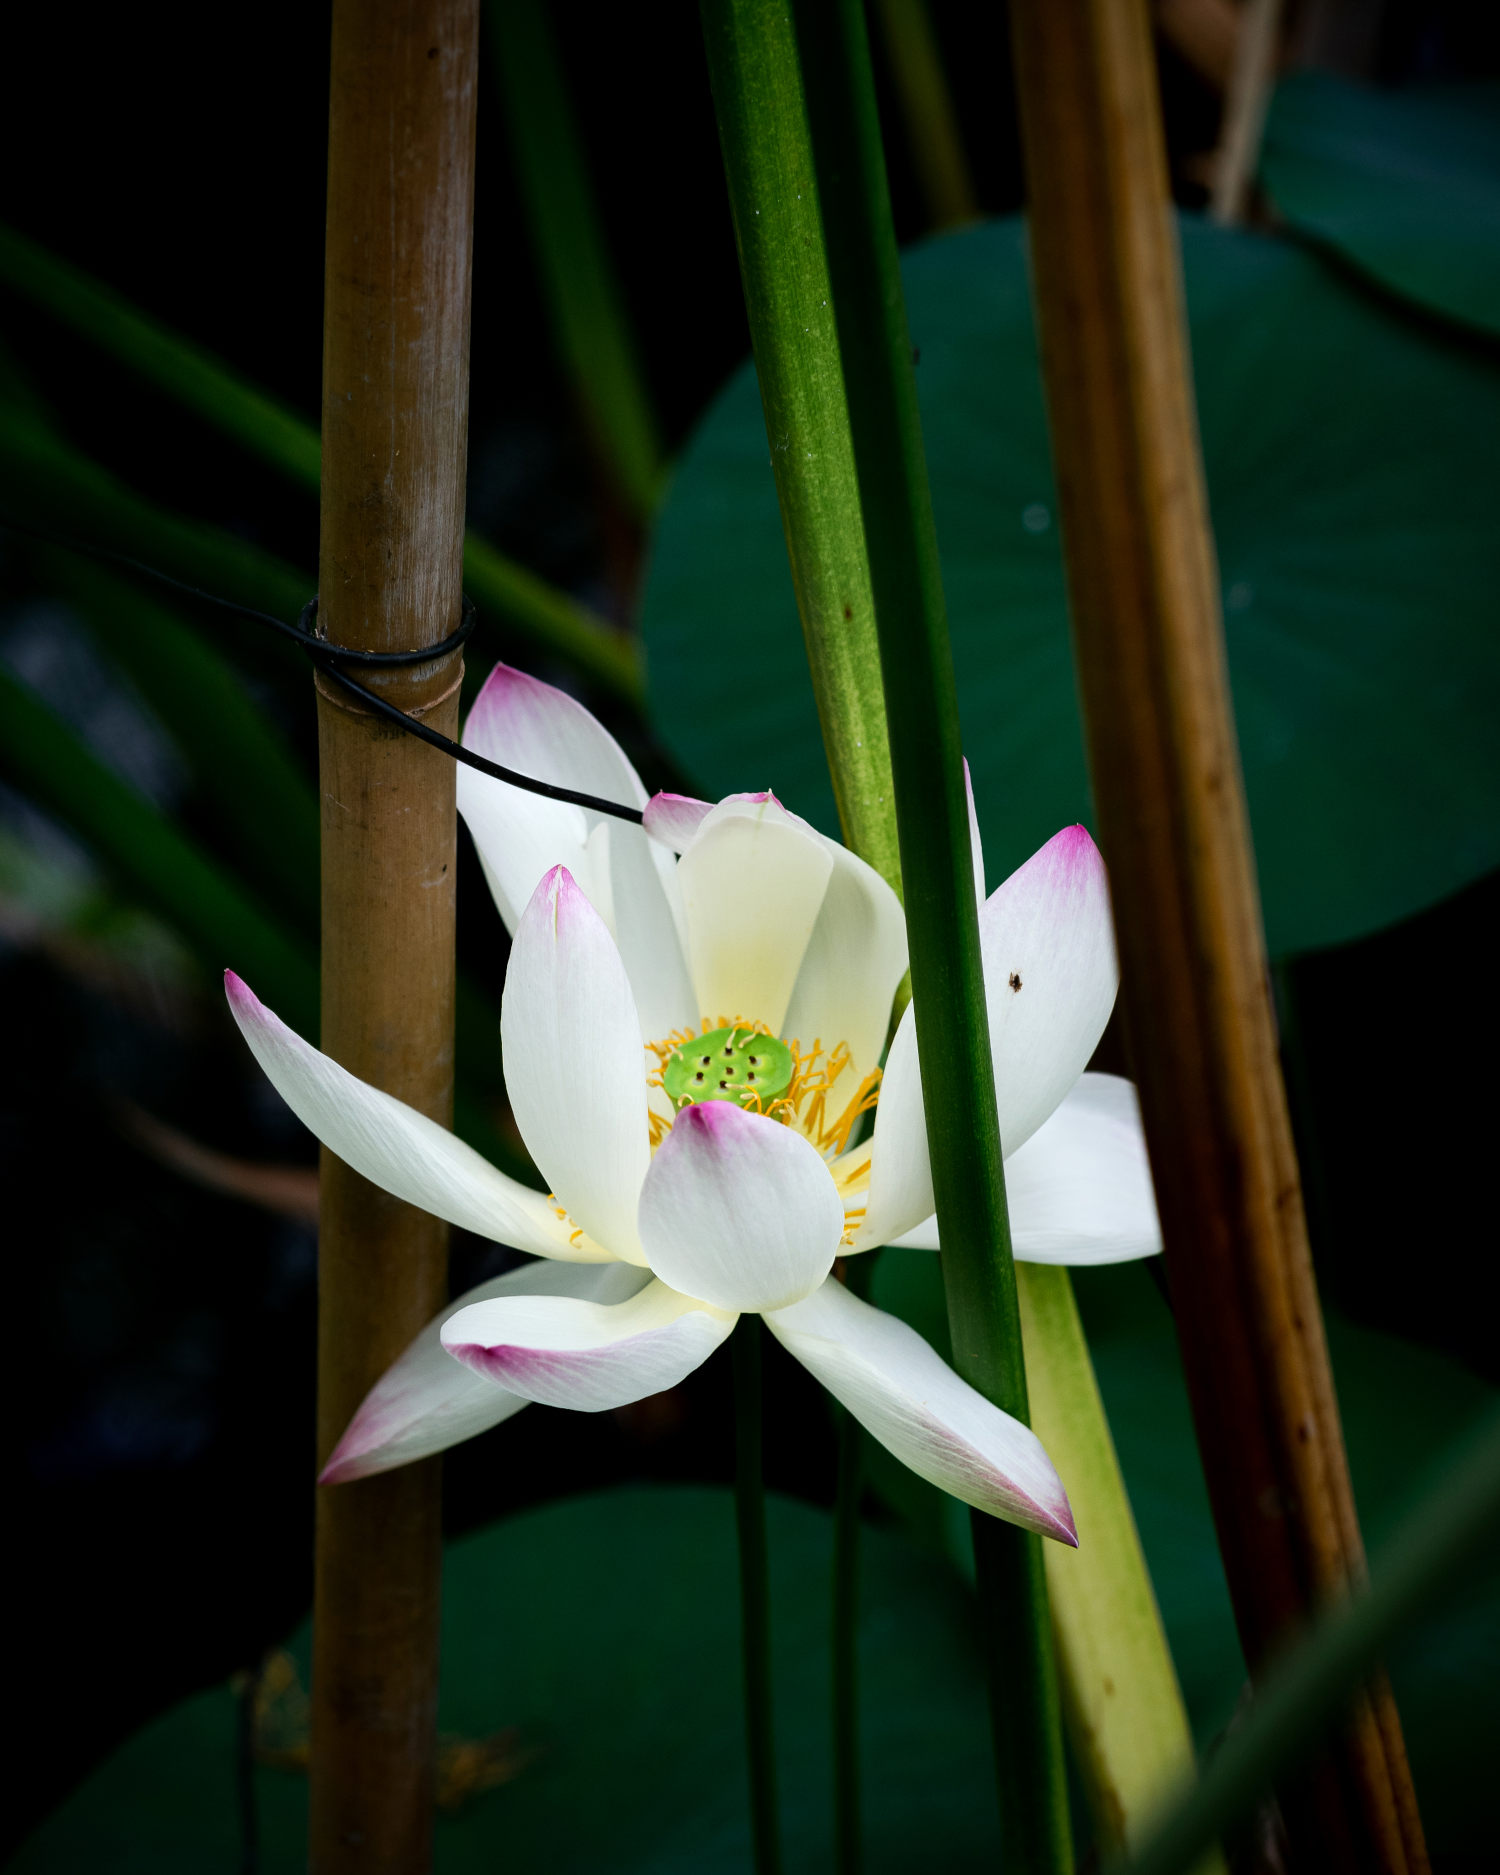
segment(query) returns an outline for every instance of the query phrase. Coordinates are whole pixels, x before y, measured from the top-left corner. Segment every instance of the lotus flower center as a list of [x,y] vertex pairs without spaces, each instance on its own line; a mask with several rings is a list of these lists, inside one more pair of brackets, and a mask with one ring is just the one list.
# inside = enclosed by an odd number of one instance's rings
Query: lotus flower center
[[792,1050],[784,1043],[750,1027],[722,1027],[683,1042],[664,1058],[661,1081],[675,1111],[706,1101],[732,1101],[748,1109],[764,1112],[772,1101],[786,1094],[792,1083],[796,1064]]

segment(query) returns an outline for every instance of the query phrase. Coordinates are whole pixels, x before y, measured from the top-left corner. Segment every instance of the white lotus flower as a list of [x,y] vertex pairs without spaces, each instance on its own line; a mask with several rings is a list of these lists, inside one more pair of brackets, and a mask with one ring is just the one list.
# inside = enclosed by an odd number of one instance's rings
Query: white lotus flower
[[[970,1389],[910,1327],[854,1297],[832,1274],[834,1260],[890,1241],[935,1248],[937,1233],[911,1010],[879,1070],[894,994],[907,966],[904,914],[875,871],[762,793],[711,804],[647,794],[617,742],[571,697],[503,666],[492,674],[466,724],[465,743],[525,774],[644,809],[644,829],[459,769],[459,803],[513,942],[500,1019],[507,1085],[518,1129],[552,1190],[546,1197],[508,1178],[440,1126],[349,1074],[285,1027],[235,976],[227,979],[232,1011],[258,1060],[296,1113],[346,1163],[399,1198],[541,1259],[470,1292],[425,1331],[368,1396],[322,1474],[328,1483],[362,1477],[428,1455],[501,1421],[531,1400],[590,1412],[623,1405],[680,1382],[752,1311],[888,1449],[920,1475],[971,1505],[1070,1543],[1076,1540],[1064,1489],[1035,1435]],[[977,827],[973,828],[982,940],[1015,1253],[1045,1262],[1102,1262],[1152,1253],[1160,1244],[1134,1093],[1125,1081],[1082,1073],[1113,1006],[1117,976],[1103,864],[1083,828],[1066,828],[985,901]],[[874,1107],[873,1139],[850,1146],[856,1122]]]

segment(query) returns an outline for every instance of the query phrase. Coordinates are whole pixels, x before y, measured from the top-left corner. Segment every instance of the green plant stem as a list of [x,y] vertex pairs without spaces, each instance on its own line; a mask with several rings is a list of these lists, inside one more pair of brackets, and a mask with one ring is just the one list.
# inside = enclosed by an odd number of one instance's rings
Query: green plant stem
[[[12,230],[0,227],[0,280],[106,351],[288,478],[316,493],[320,480],[321,448],[317,427],[118,295]],[[467,589],[480,607],[505,620],[527,643],[562,658],[606,690],[639,706],[643,692],[635,643],[594,613],[472,534],[466,538],[464,574]],[[38,518],[84,537],[91,526],[107,525],[100,542],[166,565],[163,530],[177,529],[177,554],[198,559],[199,573],[179,573],[243,602],[294,617],[312,590],[311,582],[298,575],[295,592],[272,601],[266,594],[267,576],[257,576],[254,548],[163,514],[144,503],[127,513],[118,498],[111,504],[125,532],[122,539],[98,504],[113,478],[78,456],[74,499],[57,499]],[[207,563],[189,547],[192,536],[219,546]]]
[[[858,1875],[863,1859],[860,1804],[858,1635],[860,1567],[860,1508],[863,1486],[864,1437],[859,1422],[844,1408],[836,1407],[837,1461],[834,1525],[831,1630],[833,1766],[834,1772],[834,1864],[836,1875]],[[846,1286],[863,1299],[869,1299],[877,1251],[849,1259],[844,1271]]]
[[[919,1054],[942,1069],[926,1078],[925,1109],[955,1366],[961,1375],[1000,1408],[1026,1421],[1028,1397],[1009,1231],[974,888],[956,690],[863,8],[857,0],[801,0],[794,8],[875,603],[908,923]],[[1072,1856],[1057,1684],[1040,1539],[977,1515],[974,1535],[1007,1865],[1037,1875],[1072,1870]]]
[[782,1864],[776,1790],[770,1635],[769,1576],[762,1455],[762,1325],[758,1314],[743,1314],[732,1334],[737,1468],[735,1492],[741,1602],[745,1719],[753,1852],[757,1875],[779,1875]]
[[1413,1506],[1373,1563],[1369,1583],[1322,1613],[1301,1647],[1270,1671],[1248,1709],[1181,1803],[1164,1819],[1135,1860],[1113,1866],[1114,1875],[1181,1875],[1209,1844],[1248,1818],[1267,1791],[1335,1726],[1347,1701],[1401,1631],[1480,1566],[1493,1563],[1495,1543],[1500,1542],[1500,1412],[1491,1411],[1447,1462],[1437,1482]]
[[[1033,1425],[1067,1486],[1079,1534],[1079,1548],[1045,1544],[1044,1559],[1059,1667],[1064,1718],[1103,1854],[1138,1847],[1166,1797],[1192,1777],[1195,1763],[1190,1727],[1066,1268],[1019,1263],[1016,1272]],[[1222,1875],[1224,1860],[1216,1849],[1198,1863],[1199,1875]]]
[[901,891],[900,859],[891,807],[891,770],[871,586],[830,279],[792,26],[785,6],[774,0],[701,0],[703,31],[770,454],[829,767],[845,842]]
[[487,0],[485,18],[505,105],[505,117],[522,197],[558,344],[596,448],[639,523],[649,518],[660,491],[664,466],[660,436],[618,279],[611,260],[588,171],[578,122],[569,96],[554,34],[541,0]]

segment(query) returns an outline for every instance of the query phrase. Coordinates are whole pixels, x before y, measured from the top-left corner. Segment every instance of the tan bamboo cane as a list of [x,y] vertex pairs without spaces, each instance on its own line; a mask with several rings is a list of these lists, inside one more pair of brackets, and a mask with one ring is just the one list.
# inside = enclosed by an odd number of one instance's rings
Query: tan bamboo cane
[[[1310,1256],[1277,1047],[1248,823],[1228,691],[1218,585],[1198,441],[1150,32],[1144,0],[1015,0],[1011,13],[1031,220],[1032,265],[1078,668],[1102,842],[1113,880],[1125,1019],[1140,1089],[1184,1364],[1238,1627],[1253,1674],[1320,1603],[1363,1573],[1363,1556]],[[1427,1865],[1398,1718],[1383,1680],[1362,1697],[1330,1757],[1281,1795],[1296,1867],[1417,1872]]]
[[[325,300],[320,626],[333,641],[378,651],[439,642],[459,624],[466,446],[478,0],[334,0]],[[316,1529],[310,1860],[315,1875],[407,1875],[429,1868],[435,1741],[440,1551],[440,1473],[435,1461],[319,1492]],[[349,1070],[446,1123],[452,1107],[454,959],[455,780],[453,762],[377,719],[321,675],[317,682],[322,813],[322,1046]],[[321,1464],[372,1383],[446,1300],[446,1227],[369,1185],[324,1150],[321,1180],[317,1440]],[[359,677],[448,736],[456,733],[461,656]]]

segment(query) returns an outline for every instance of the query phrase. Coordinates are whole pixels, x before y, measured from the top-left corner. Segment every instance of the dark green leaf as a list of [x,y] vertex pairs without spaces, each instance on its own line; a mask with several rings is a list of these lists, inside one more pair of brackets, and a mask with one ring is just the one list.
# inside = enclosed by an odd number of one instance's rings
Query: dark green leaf
[[[1407,916],[1500,863],[1500,639],[1492,628],[1500,496],[1500,373],[1483,356],[1440,346],[1293,246],[1187,222],[1182,231],[1200,411],[1223,583],[1232,678],[1271,947],[1281,953],[1342,941]],[[1064,824],[1090,816],[1068,638],[1056,515],[1020,225],[1010,221],[951,235],[912,252],[904,271],[964,727],[992,886]],[[654,720],[668,747],[708,794],[771,786],[794,808],[836,833],[753,375],[746,366],[715,404],[682,461],[657,530],[643,612]],[[703,747],[693,728],[704,697],[721,699],[756,722],[755,738]]]
[[[443,1581],[444,1653],[440,1730],[477,1740],[514,1725],[520,1750],[536,1753],[515,1778],[437,1824],[438,1875],[487,1875],[497,1867],[562,1875],[698,1875],[750,1869],[741,1722],[733,1509],[726,1490],[636,1489],[560,1502],[515,1518],[449,1548]],[[958,1875],[993,1870],[998,1838],[981,1685],[973,1664],[970,1600],[952,1574],[888,1535],[867,1532],[861,1593],[862,1711],[869,1875],[938,1867]],[[84,1867],[99,1875],[156,1875],[236,1866],[231,1696],[218,1690],[189,1702],[144,1731],[95,1774],[11,1865],[18,1875]],[[789,1868],[811,1873],[831,1866],[828,1610],[830,1518],[803,1503],[769,1500],[780,1773]],[[262,1875],[305,1869],[305,1781],[266,1769],[257,1775],[263,1834]],[[306,1635],[295,1646],[305,1673]]]
[[1277,209],[1293,226],[1325,243],[1383,285],[1429,309],[1493,335],[1500,335],[1500,86],[1492,82],[1374,89],[1319,71],[1302,71],[1285,78],[1273,95],[1261,157],[1261,176]]

